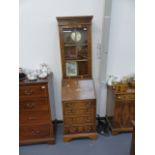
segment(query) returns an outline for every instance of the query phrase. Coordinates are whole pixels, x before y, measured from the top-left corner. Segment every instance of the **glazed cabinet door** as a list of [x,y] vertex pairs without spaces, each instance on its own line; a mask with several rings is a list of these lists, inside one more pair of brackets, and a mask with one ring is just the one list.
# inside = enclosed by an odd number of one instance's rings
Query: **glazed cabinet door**
[[64,65],[62,66],[64,71],[64,77],[68,77],[73,76],[77,77],[82,76],[89,76],[90,74],[90,67],[89,69],[90,63],[90,53],[87,51],[90,51],[89,43],[88,39],[89,37],[88,33],[89,29],[87,25],[81,25],[79,26],[74,26],[70,27],[68,26],[64,26],[61,28],[62,40],[62,50],[63,60]]

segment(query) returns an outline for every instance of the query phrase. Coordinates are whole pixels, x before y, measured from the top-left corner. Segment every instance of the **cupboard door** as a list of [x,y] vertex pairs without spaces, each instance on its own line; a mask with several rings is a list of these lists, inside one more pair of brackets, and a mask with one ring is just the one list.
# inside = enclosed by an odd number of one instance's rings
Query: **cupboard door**
[[122,127],[129,127],[130,125],[130,102],[131,101],[127,100],[123,102],[122,107]]
[[123,105],[122,101],[117,101],[115,105],[114,114],[113,120],[114,118],[113,124],[114,122],[113,126],[116,127],[121,127],[122,125],[121,126],[122,122],[122,105]]
[[114,126],[116,127],[120,127],[124,128],[131,127],[131,121],[135,119],[134,112],[135,114],[134,100],[124,100],[120,101],[117,101],[115,106],[114,115]]
[[135,100],[130,100],[130,122],[134,120],[135,120]]

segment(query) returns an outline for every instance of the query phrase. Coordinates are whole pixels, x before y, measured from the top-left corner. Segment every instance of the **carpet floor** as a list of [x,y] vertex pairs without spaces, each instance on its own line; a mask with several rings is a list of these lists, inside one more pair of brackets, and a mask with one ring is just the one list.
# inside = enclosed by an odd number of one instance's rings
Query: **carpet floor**
[[130,149],[132,136],[131,133],[122,133],[114,136],[112,135],[108,136],[104,136],[98,135],[98,137],[96,140],[86,139],[76,139],[69,142],[63,142],[62,125],[59,125],[57,128],[56,140],[56,144],[52,145],[44,144],[26,145],[22,146],[19,147],[19,155],[129,155],[130,153]]

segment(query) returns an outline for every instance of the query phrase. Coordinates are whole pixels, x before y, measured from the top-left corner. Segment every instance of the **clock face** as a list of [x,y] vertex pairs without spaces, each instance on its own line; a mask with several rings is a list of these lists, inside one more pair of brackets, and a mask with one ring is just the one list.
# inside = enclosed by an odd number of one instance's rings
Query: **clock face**
[[70,36],[73,41],[78,42],[80,41],[82,36],[80,32],[78,31],[74,32],[72,32],[71,35],[72,36]]

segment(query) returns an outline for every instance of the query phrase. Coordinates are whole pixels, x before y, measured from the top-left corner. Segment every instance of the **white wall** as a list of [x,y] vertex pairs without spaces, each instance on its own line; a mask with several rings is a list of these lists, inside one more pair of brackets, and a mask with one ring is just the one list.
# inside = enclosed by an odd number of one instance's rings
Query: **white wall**
[[[134,30],[135,20],[134,15],[135,17],[135,12],[134,0],[106,0],[105,3],[105,14],[103,24],[102,49],[100,67],[100,75],[99,102],[100,102],[99,106],[101,116],[105,116],[106,112],[106,82],[108,75],[114,75],[120,78],[129,74],[135,73],[135,43],[134,34],[135,34]],[[110,12],[111,9],[111,14]]]
[[134,4],[134,0],[113,0],[112,3],[111,22],[110,31],[109,42],[108,61],[107,71],[107,75],[115,75],[121,78],[123,76],[132,73],[134,73],[135,65],[135,46],[134,33],[135,35],[134,28],[135,23],[134,12],[135,7]]
[[[104,0],[20,0],[20,40],[19,45],[20,43],[19,62],[19,66],[25,69],[34,69],[38,68],[40,63],[47,63],[51,68],[53,72],[54,76],[54,84],[56,111],[56,115],[57,119],[62,119],[61,98],[61,74],[60,53],[59,38],[56,17],[59,16],[94,15],[93,21],[93,25],[92,29],[93,33],[92,35],[93,41],[92,50],[93,48],[93,76],[95,80],[95,83],[98,83],[97,78],[98,80],[98,61],[97,54],[98,50],[96,45],[101,42],[102,32],[102,24],[103,16]],[[98,89],[97,86],[96,84],[96,89]]]

